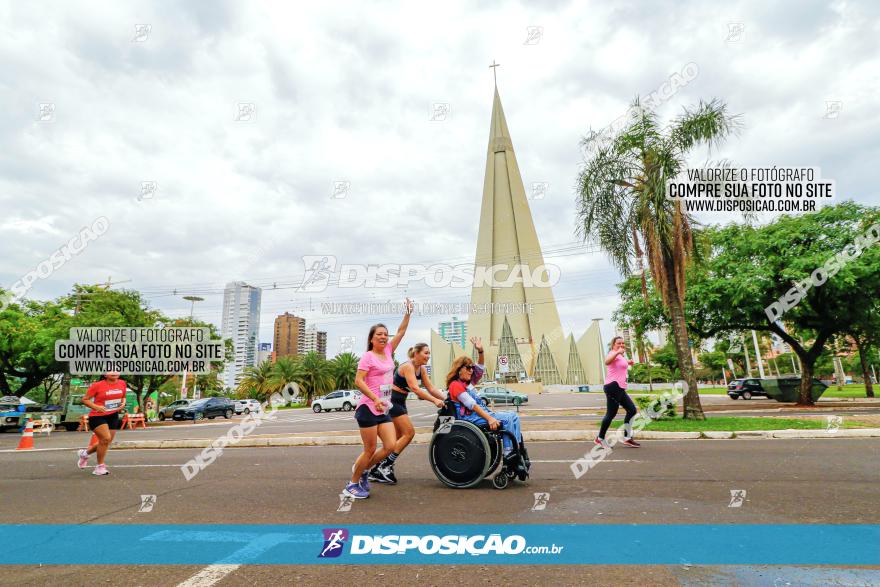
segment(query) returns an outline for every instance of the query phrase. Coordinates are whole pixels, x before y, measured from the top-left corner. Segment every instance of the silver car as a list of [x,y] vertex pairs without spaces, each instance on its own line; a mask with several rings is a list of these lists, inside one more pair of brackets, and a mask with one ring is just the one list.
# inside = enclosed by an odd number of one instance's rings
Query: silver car
[[161,409],[158,414],[159,421],[164,421],[167,419],[171,419],[175,410],[188,406],[194,400],[186,399],[181,399],[175,401]]

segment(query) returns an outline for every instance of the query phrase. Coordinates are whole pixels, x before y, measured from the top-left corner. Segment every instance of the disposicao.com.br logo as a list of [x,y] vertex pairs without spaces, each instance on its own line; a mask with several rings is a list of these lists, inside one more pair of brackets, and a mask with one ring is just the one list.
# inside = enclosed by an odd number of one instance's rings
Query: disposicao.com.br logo
[[[511,535],[504,537],[500,534],[495,533],[487,535],[443,535],[351,535],[349,555],[401,555],[412,554],[435,555],[470,555],[474,556],[489,555],[551,554],[560,554],[565,547],[553,544],[548,546],[529,546],[522,535]],[[319,558],[338,557],[342,552],[346,540],[349,536],[347,529],[324,529],[325,540]]]
[[322,529],[324,540],[322,549],[317,558],[332,558],[339,557],[342,553],[345,542],[349,535],[348,529]]

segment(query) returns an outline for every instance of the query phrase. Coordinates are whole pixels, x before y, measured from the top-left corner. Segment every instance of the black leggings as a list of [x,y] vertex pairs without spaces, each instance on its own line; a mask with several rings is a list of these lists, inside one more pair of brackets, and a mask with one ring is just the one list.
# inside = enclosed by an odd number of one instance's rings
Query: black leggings
[[624,389],[616,382],[612,382],[603,386],[606,397],[607,404],[606,413],[602,421],[599,434],[599,438],[604,439],[608,429],[618,412],[619,407],[622,405],[626,411],[624,422],[628,424],[636,414],[637,410],[633,402]]

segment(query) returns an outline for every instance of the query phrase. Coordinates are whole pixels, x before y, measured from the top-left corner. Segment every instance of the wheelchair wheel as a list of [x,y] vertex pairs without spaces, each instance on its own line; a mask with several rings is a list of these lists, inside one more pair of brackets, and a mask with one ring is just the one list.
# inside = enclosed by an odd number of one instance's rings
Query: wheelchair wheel
[[501,461],[502,455],[502,441],[500,435],[493,435],[487,438],[490,449],[490,464],[485,474],[488,475],[495,471]]
[[492,483],[495,488],[501,490],[505,489],[509,483],[509,478],[508,474],[504,471],[502,471],[493,478]]
[[529,477],[530,467],[531,463],[529,458],[528,453],[524,445],[522,445],[521,449],[521,453],[523,468],[523,470],[519,471],[518,474],[520,481],[525,481]]
[[475,486],[483,480],[491,463],[491,450],[489,441],[484,433],[472,423],[462,420],[456,420],[448,433],[434,435],[429,446],[429,459],[432,469],[439,480],[447,486],[455,488],[466,488]]

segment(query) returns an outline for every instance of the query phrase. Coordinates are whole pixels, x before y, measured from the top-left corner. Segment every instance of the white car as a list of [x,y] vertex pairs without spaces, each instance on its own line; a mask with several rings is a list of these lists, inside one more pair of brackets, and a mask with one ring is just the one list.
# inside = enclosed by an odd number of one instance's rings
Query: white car
[[360,398],[360,393],[356,390],[339,390],[315,399],[312,404],[312,408],[314,412],[319,413],[323,411],[339,410],[350,411],[354,409]]
[[234,409],[236,414],[248,414],[252,412],[260,412],[262,409],[260,402],[254,399],[240,399],[234,401]]

